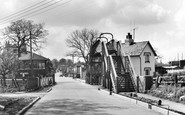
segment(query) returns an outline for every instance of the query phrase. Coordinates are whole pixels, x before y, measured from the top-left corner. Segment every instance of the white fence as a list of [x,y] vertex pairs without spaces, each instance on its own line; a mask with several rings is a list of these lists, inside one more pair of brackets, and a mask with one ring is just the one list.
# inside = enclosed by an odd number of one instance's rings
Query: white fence
[[43,87],[48,86],[52,84],[54,84],[54,82],[53,77],[44,77],[40,79],[40,86]]
[[167,70],[168,73],[177,73],[184,72],[185,74],[185,69],[173,69],[171,70]]

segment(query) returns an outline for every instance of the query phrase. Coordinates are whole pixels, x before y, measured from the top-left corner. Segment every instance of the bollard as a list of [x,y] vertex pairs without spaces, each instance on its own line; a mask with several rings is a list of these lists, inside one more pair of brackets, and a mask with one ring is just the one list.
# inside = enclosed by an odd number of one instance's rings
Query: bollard
[[110,91],[110,95],[112,95],[112,91]]
[[159,99],[157,105],[161,106],[162,105],[162,101],[160,100]]
[[162,100],[158,100],[158,101],[157,105],[160,106],[167,106],[168,107],[167,109],[168,111],[167,110],[167,115],[169,115],[169,110],[170,106],[168,105],[162,105]]
[[148,109],[152,109],[152,105],[148,103]]

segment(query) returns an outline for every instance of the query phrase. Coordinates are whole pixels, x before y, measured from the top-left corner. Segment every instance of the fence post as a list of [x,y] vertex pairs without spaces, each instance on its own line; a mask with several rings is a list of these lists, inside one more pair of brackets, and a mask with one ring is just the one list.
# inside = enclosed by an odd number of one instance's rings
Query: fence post
[[137,85],[136,84],[137,88],[136,86],[137,90],[136,88],[137,92],[138,94],[139,92],[139,76],[137,76],[136,79],[137,83],[136,81]]
[[116,85],[115,83],[116,87],[116,92],[114,93],[118,94],[119,92],[118,79],[118,77],[116,77]]
[[109,78],[109,85],[110,91],[110,95],[112,95],[112,85],[111,78]]

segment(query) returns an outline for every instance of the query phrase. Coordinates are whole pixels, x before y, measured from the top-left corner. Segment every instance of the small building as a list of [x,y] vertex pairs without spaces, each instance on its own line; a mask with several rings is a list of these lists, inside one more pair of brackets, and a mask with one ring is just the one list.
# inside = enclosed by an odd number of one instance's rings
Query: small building
[[128,34],[125,40],[125,43],[122,43],[122,50],[124,51],[126,55],[130,55],[134,68],[135,71],[138,76],[153,76],[155,71],[155,56],[157,56],[157,55],[149,41],[135,42],[134,41],[132,38],[132,35]]
[[43,76],[44,77],[48,75],[50,72],[51,74],[52,69],[52,65],[49,59],[35,53],[32,53],[32,63],[31,61],[31,57],[30,55],[31,53],[28,52],[27,54],[23,55],[20,57],[19,58],[20,62],[21,60],[21,65],[19,70],[20,76],[21,77],[25,77],[30,76],[28,77],[32,76],[39,77]]
[[[33,69],[32,73],[33,72],[32,76],[38,77],[41,76],[45,76],[52,73],[53,70],[52,65],[52,64],[49,58],[46,58],[42,56],[35,53],[32,53],[32,61],[31,60],[31,55],[30,55],[31,53],[28,51],[27,50],[26,44],[24,44],[20,49],[20,54],[19,59],[21,62],[19,70],[18,75],[16,75],[16,78],[20,78],[24,77],[26,78],[27,76],[31,76],[31,71],[32,69],[30,68],[34,68]],[[8,40],[5,44],[5,48],[4,48],[5,50],[3,51],[10,51],[14,53],[18,56],[18,48],[16,44],[11,44]]]
[[76,78],[86,79],[85,78],[86,73],[84,65],[81,63],[77,63],[74,67],[74,73],[76,74]]
[[178,61],[171,61],[168,63],[172,66],[176,66],[180,69],[183,69],[185,66],[185,60],[180,60]]

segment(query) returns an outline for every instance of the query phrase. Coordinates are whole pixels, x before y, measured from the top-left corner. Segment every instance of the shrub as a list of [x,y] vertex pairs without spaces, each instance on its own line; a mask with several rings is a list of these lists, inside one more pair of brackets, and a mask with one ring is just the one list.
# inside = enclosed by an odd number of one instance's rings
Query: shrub
[[157,88],[153,87],[150,91],[149,93],[154,96],[166,99],[175,100],[173,101],[178,100],[178,96],[176,95],[179,90],[183,88],[179,87],[177,87],[173,85],[164,85],[164,86]]
[[185,95],[185,87],[182,88],[178,90],[177,90],[176,94],[176,98],[178,98],[184,95]]

